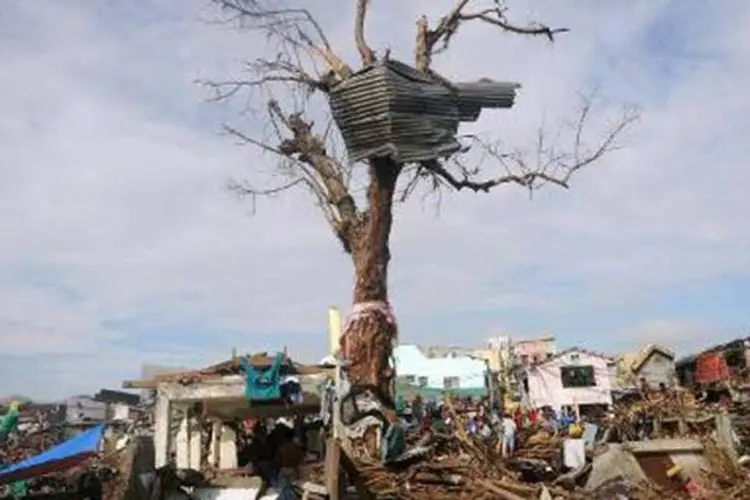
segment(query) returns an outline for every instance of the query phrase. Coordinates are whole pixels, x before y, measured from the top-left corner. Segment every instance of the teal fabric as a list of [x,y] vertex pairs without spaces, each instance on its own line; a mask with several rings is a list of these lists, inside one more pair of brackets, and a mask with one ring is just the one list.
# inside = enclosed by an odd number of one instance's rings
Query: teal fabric
[[10,487],[11,493],[14,498],[22,498],[28,496],[28,486],[26,480],[22,480],[11,483]]
[[257,369],[251,366],[245,358],[241,358],[241,364],[246,376],[245,397],[252,401],[267,401],[281,398],[280,370],[284,357],[283,353],[278,353],[275,358],[271,366],[267,369]]
[[11,433],[16,429],[18,424],[19,414],[17,410],[13,409],[9,409],[9,411],[5,414],[0,422],[0,433],[5,436],[9,435]]
[[405,399],[403,395],[398,395],[396,400],[395,407],[398,414],[403,414],[406,408],[406,403]]
[[381,458],[384,463],[387,463],[395,460],[405,452],[405,432],[403,427],[399,425],[391,425],[386,431],[381,443]]

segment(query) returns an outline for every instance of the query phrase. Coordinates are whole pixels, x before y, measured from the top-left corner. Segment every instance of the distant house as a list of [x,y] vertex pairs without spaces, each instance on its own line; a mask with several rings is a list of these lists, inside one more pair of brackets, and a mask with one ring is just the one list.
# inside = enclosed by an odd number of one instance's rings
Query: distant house
[[584,411],[588,406],[612,405],[612,379],[614,362],[612,358],[577,348],[573,348],[561,352],[541,362],[524,367],[522,374],[525,396],[530,406],[537,408],[548,406],[558,411],[564,409]]
[[140,395],[113,390],[103,389],[93,397],[82,395],[69,398],[65,401],[66,411],[66,421],[71,424],[93,423],[114,420],[130,421],[136,418],[138,414],[135,408],[139,403]]
[[136,408],[139,404],[141,399],[139,395],[125,392],[106,389],[102,389],[95,395],[94,400],[103,403],[107,404],[107,418],[112,420],[129,421],[134,420],[138,415]]
[[685,357],[676,361],[675,367],[680,384],[686,387],[691,387],[697,384],[705,385],[732,380],[747,375],[750,368],[750,337],[742,337],[723,344],[717,345],[705,350],[698,354]]
[[516,364],[527,365],[539,363],[551,358],[557,354],[556,341],[554,335],[549,335],[536,339],[519,340],[514,342],[512,346],[513,354]]
[[66,410],[66,422],[70,424],[76,424],[100,422],[107,420],[107,403],[100,402],[89,396],[82,395],[68,398],[65,402]]
[[416,345],[399,345],[393,349],[398,386],[402,388],[411,388],[413,392],[432,393],[449,392],[461,394],[483,395],[486,391],[487,364],[485,360],[474,357],[460,348],[444,348],[440,347],[422,348]]
[[665,347],[654,344],[649,344],[638,351],[624,355],[617,359],[617,377],[616,388],[621,389],[630,389],[638,386],[641,380],[645,380],[651,387],[657,387],[661,384],[669,385],[675,381],[675,356],[673,352]]

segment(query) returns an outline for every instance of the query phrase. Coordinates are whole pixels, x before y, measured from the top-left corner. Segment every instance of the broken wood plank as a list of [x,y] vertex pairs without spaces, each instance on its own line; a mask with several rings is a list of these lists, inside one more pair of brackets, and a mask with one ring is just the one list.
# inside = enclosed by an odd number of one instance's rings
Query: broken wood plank
[[340,500],[341,487],[340,480],[340,468],[341,448],[340,441],[335,438],[328,438],[326,445],[326,452],[324,468],[325,482],[325,486],[330,500]]

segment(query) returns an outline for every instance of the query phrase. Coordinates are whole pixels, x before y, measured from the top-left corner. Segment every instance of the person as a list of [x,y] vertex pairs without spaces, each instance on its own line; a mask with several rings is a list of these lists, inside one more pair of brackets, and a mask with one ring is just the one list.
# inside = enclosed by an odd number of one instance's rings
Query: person
[[528,415],[529,417],[529,425],[532,427],[536,426],[538,419],[538,411],[536,408],[532,407],[529,411]]
[[414,399],[412,404],[412,408],[413,418],[415,422],[421,422],[425,414],[424,403],[420,394],[417,394]]
[[493,435],[493,431],[485,415],[477,416],[478,429],[477,434],[482,437],[485,441],[489,441]]
[[470,434],[476,434],[478,430],[478,425],[477,420],[475,415],[470,415],[468,420],[467,427],[467,432]]
[[406,401],[403,395],[398,395],[396,399],[395,406],[396,411],[399,415],[403,414],[406,408]]
[[515,444],[515,437],[517,429],[518,429],[515,421],[509,413],[505,413],[501,424],[502,434],[502,456],[505,458],[512,456],[514,452]]
[[300,476],[300,468],[304,462],[305,458],[305,452],[293,429],[284,429],[280,436],[278,448],[275,459],[278,468],[276,480],[273,484],[279,491],[279,500],[294,500],[296,497],[293,488],[293,482]]

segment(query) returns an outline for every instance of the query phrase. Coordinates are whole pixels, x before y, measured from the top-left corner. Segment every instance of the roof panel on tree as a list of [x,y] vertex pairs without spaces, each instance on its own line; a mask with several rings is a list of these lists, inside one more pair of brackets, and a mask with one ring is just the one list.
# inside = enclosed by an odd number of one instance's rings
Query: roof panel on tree
[[434,73],[423,74],[405,64],[390,60],[384,60],[355,74],[332,88],[329,97],[333,116],[341,132],[351,161],[361,161],[369,158],[388,157],[399,163],[409,163],[444,158],[458,151],[461,146],[455,137],[460,122],[476,121],[483,108],[511,108],[520,84],[511,82],[496,82],[485,80],[479,82],[454,84]]

